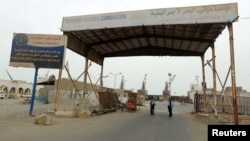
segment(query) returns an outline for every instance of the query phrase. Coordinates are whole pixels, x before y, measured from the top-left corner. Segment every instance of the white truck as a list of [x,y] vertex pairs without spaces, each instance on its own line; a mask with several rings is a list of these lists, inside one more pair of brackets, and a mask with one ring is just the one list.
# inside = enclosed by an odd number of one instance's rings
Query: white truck
[[24,98],[32,98],[32,95],[28,93],[24,93],[26,94],[22,94],[21,97]]
[[7,94],[3,91],[0,91],[0,99],[4,99],[6,95]]

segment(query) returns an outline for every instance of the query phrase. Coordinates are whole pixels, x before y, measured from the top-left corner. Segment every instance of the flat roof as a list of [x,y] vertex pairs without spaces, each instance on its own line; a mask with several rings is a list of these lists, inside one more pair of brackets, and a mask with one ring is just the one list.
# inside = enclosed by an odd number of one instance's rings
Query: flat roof
[[85,57],[98,64],[103,65],[103,62],[106,57],[117,57],[140,56],[202,56],[211,45],[213,45],[216,39],[222,32],[228,24],[238,20],[238,8],[237,3],[228,3],[224,4],[197,6],[185,7],[167,8],[141,10],[99,14],[75,16],[63,18],[61,30],[63,31],[63,34],[68,36],[68,41],[67,48]]

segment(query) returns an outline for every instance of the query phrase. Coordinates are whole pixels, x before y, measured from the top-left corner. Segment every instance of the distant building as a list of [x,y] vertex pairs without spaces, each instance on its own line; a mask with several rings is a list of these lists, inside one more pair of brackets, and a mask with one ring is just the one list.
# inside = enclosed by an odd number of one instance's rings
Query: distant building
[[203,87],[195,84],[191,84],[190,87],[190,89],[187,93],[188,98],[189,96],[189,101],[192,103],[194,101],[194,97],[196,93],[203,93],[202,88]]
[[[203,87],[195,84],[191,84],[190,86],[190,90],[187,92],[187,96],[189,97],[190,102],[193,102],[194,101],[194,97],[196,93],[202,94],[204,93],[202,88]],[[250,92],[248,92],[241,87],[236,87],[236,92],[238,97],[239,96],[250,97]],[[232,95],[232,91],[231,87],[225,87],[224,93],[221,93],[221,91],[217,91],[217,95],[221,95],[219,94],[224,95],[230,96]],[[213,94],[213,88],[207,88],[206,90],[206,94]]]
[[[248,92],[241,87],[236,87],[236,90],[237,96],[248,97],[250,97],[250,92]],[[226,95],[232,96],[232,87],[226,87],[224,93]]]
[[[0,79],[0,90],[5,91],[6,93],[6,97],[9,98],[18,98],[23,94],[32,94],[33,84],[25,81],[19,80],[6,80]],[[36,95],[38,95],[37,92],[42,88],[44,87],[42,86],[38,86],[37,84],[36,91]]]

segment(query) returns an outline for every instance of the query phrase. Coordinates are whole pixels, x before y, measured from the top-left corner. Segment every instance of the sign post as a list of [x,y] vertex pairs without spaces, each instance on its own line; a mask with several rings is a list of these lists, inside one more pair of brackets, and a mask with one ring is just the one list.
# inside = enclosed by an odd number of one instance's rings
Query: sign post
[[9,65],[15,67],[24,67],[35,68],[35,73],[32,92],[32,98],[30,104],[30,108],[29,115],[33,116],[32,115],[36,91],[36,87],[38,71],[39,68],[63,69],[64,63],[66,44],[67,46],[67,36],[63,35],[58,35],[36,34],[30,34],[18,33],[14,33],[13,36],[12,44],[12,48],[10,57],[10,61]]
[[30,108],[29,115],[32,116],[34,101],[35,97],[36,87],[37,78],[38,70],[40,68],[35,68],[35,74],[33,84],[32,94],[32,98],[30,104]]

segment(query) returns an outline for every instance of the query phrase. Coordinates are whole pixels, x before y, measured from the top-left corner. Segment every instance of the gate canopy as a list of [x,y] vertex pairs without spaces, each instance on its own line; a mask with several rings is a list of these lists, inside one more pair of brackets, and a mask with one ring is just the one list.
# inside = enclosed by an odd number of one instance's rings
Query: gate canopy
[[228,3],[226,4],[210,5],[187,7],[152,9],[99,14],[75,16],[63,18],[61,30],[63,31],[63,34],[68,36],[68,41],[67,48],[83,56],[100,65],[103,65],[103,61],[107,57],[145,56],[202,56],[211,45],[213,45],[216,39],[222,32],[228,24],[237,21],[238,17],[238,8],[237,3]]

